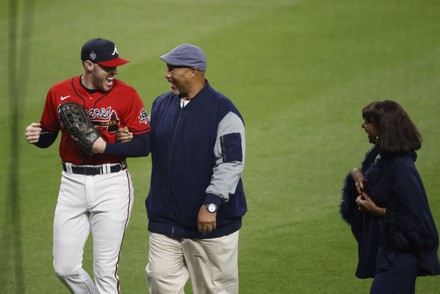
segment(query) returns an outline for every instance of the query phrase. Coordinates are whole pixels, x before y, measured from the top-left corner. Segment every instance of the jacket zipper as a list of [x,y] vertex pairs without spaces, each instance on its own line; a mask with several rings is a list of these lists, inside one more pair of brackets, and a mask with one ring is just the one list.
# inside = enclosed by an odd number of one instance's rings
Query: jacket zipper
[[[173,208],[172,202],[171,173],[171,161],[174,148],[175,140],[177,132],[180,122],[183,112],[183,108],[180,108],[179,114],[172,139],[168,162],[168,182],[169,192],[168,197],[170,205],[172,219],[176,220],[176,219]],[[172,227],[171,234],[173,237],[175,229],[174,225]]]

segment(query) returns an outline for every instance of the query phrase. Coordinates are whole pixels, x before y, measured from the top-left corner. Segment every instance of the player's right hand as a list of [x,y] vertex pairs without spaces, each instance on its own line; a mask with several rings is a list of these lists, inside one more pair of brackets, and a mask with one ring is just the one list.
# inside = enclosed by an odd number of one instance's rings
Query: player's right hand
[[133,138],[133,133],[129,131],[130,130],[126,127],[122,128],[119,128],[116,133],[116,141],[119,142],[128,142],[132,140]]
[[39,123],[31,123],[27,128],[26,126],[25,135],[26,139],[30,145],[38,142],[42,131],[41,124]]

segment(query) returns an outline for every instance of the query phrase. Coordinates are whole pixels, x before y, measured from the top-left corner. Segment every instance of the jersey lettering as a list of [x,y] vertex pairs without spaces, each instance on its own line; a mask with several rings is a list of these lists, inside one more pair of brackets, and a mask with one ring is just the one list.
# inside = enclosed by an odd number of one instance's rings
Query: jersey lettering
[[113,111],[112,111],[111,107],[106,107],[108,108],[93,109],[93,108],[88,110],[87,113],[92,120],[97,119],[108,119]]
[[93,108],[88,110],[87,113],[94,124],[94,125],[98,127],[107,129],[108,132],[115,132],[119,129],[120,121],[118,117],[116,112],[110,107],[106,107],[108,108],[93,109]]

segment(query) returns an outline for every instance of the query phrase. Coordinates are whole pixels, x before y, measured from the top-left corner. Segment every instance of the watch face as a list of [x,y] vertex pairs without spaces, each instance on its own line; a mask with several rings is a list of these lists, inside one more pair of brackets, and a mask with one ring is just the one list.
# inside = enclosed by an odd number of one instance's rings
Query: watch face
[[216,212],[217,207],[215,206],[217,205],[210,203],[212,204],[209,204],[207,208],[209,212],[213,213]]

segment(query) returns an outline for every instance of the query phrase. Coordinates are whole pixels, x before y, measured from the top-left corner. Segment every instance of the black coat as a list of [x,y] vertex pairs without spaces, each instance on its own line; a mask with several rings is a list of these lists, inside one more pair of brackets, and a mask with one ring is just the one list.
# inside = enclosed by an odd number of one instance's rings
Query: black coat
[[386,218],[379,217],[367,212],[359,210],[355,200],[358,195],[353,178],[350,173],[346,178],[343,190],[342,203],[340,209],[343,219],[351,225],[352,232],[358,243],[358,264],[356,272],[356,276],[360,278],[373,278],[376,272],[385,270],[392,266],[395,255],[403,252],[414,254],[417,258],[417,275],[440,275],[440,264],[437,254],[439,243],[438,233],[430,210],[425,190],[422,181],[414,163],[417,157],[415,151],[404,155],[381,154],[378,158],[379,150],[375,147],[367,153],[362,166],[362,171],[366,179],[365,191],[379,207],[386,207]]

